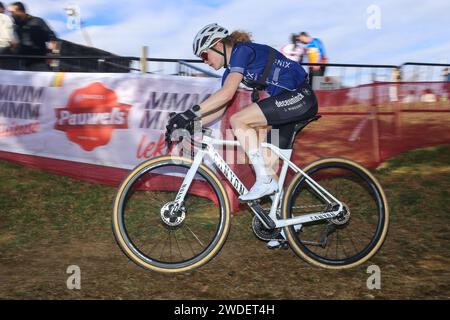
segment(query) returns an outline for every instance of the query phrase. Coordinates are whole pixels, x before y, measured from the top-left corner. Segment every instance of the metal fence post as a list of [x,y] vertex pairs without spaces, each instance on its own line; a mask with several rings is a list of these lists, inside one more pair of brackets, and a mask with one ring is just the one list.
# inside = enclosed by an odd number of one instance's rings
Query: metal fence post
[[148,48],[147,46],[143,46],[141,51],[141,55],[140,64],[141,73],[147,73],[148,67],[147,62],[148,52]]
[[395,82],[396,100],[392,102],[394,102],[394,115],[395,131],[397,138],[400,138],[402,134],[401,121],[401,109],[400,92],[401,70],[400,68],[397,68],[393,70],[393,82]]
[[371,109],[372,135],[372,149],[374,158],[376,163],[380,163],[381,158],[380,155],[380,141],[378,119],[377,91],[376,76],[373,72],[372,75],[372,89],[371,106],[370,111]]

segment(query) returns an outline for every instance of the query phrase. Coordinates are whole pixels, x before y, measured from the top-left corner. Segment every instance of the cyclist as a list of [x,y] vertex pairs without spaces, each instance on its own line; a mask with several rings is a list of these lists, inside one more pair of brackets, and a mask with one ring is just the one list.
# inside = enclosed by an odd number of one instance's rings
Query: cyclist
[[216,70],[225,68],[222,80],[222,87],[208,98],[201,103],[184,112],[176,114],[170,118],[167,128],[169,132],[175,128],[186,128],[196,118],[201,116],[204,123],[209,123],[221,117],[224,113],[228,102],[230,102],[238,89],[241,82],[250,87],[267,90],[269,97],[259,101],[255,98],[252,103],[230,117],[230,121],[233,132],[248,156],[256,175],[256,181],[250,191],[238,198],[242,201],[250,201],[278,192],[278,184],[275,176],[271,175],[266,165],[255,128],[270,125],[274,129],[280,129],[280,148],[285,148],[286,142],[292,134],[292,130],[296,122],[313,117],[317,112],[317,101],[314,93],[306,80],[307,74],[301,66],[269,46],[252,42],[248,33],[237,31],[231,33],[225,28],[215,23],[206,25],[196,35],[193,42],[193,50],[195,55],[199,57],[207,64]]

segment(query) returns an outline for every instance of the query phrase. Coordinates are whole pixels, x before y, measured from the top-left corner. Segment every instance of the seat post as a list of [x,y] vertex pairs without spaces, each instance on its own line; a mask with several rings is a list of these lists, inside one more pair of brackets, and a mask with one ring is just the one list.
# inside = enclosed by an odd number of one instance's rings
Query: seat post
[[296,137],[306,126],[312,122],[316,121],[321,118],[321,115],[320,114],[316,114],[314,117],[307,119],[297,123],[296,124],[293,131],[291,139],[289,145],[289,149],[292,149]]

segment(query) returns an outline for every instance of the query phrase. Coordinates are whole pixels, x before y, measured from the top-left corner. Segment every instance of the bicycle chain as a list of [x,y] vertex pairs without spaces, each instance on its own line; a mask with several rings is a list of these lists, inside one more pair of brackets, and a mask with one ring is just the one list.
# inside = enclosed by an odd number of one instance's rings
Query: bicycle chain
[[326,205],[306,205],[304,206],[293,206],[292,209],[307,208],[318,207],[322,207]]

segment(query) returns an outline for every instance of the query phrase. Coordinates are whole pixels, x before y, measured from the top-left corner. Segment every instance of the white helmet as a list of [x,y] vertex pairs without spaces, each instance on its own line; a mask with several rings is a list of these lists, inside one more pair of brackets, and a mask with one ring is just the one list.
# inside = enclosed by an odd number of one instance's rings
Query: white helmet
[[201,52],[205,51],[213,45],[212,41],[216,39],[222,39],[228,36],[229,33],[227,29],[218,25],[217,23],[212,23],[214,24],[209,24],[202,28],[197,34],[194,39],[193,44],[193,51],[196,56],[199,56]]

